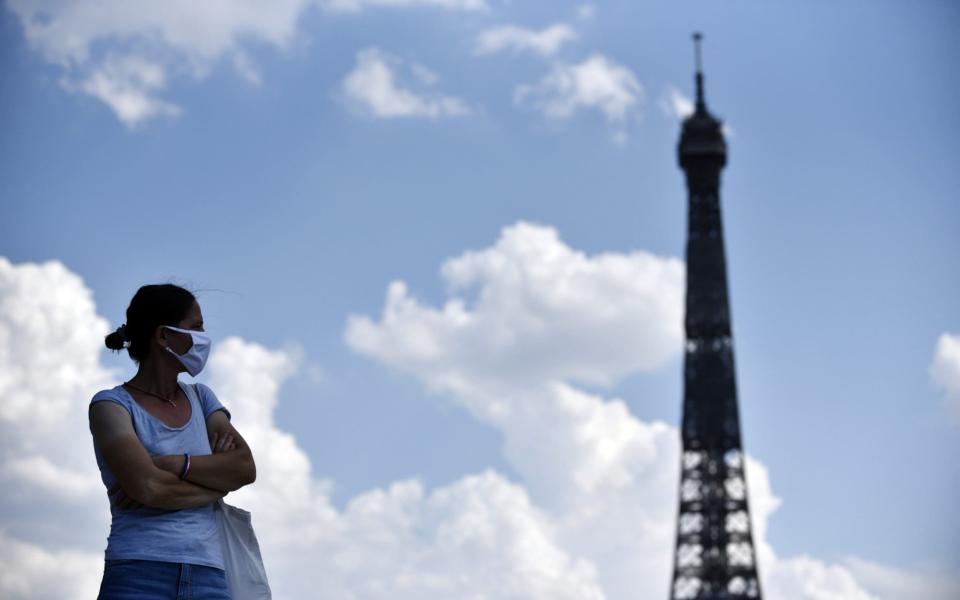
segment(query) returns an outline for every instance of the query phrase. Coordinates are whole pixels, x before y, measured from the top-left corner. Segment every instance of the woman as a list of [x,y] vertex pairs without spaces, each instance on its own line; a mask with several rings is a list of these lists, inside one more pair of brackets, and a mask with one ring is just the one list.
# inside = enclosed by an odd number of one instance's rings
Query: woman
[[99,596],[100,600],[200,598],[207,600],[229,599],[213,504],[227,493],[255,481],[255,465],[250,449],[230,423],[229,413],[206,385],[179,383],[178,374],[185,371],[195,377],[204,367],[211,342],[205,334],[201,309],[192,293],[172,284],[141,286],[129,304],[126,323],[104,339],[107,347],[116,351],[126,347],[131,358],[139,365],[136,375],[122,385],[98,392],[91,401],[89,416],[97,462],[110,499],[112,522],[105,555],[105,567]]

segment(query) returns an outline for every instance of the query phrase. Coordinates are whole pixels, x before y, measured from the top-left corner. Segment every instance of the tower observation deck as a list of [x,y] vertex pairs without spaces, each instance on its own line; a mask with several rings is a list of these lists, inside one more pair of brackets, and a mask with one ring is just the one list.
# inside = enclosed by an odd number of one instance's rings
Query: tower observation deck
[[684,120],[678,150],[679,163],[685,174],[688,193],[688,239],[686,249],[687,274],[681,470],[678,519],[670,600],[725,600],[761,598],[748,505],[744,455],[741,440],[720,199],[720,174],[728,157],[721,121],[709,113],[705,104],[700,53],[701,34],[694,34],[696,61],[696,101],[694,113]]

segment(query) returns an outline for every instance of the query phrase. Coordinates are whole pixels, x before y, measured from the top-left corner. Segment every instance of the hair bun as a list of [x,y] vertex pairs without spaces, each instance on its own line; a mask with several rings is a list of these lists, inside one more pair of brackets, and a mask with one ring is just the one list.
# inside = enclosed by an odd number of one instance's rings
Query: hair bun
[[119,326],[113,333],[108,334],[105,338],[105,346],[112,350],[118,351],[124,348],[129,340],[126,330],[126,324]]

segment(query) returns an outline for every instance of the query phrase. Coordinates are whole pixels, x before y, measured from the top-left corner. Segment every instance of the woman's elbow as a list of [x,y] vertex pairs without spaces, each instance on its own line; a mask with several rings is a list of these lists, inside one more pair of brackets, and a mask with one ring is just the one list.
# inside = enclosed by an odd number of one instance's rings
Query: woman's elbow
[[172,483],[169,473],[158,469],[142,479],[139,483],[137,492],[142,498],[135,498],[146,506],[162,509],[174,509],[178,499],[178,491]]
[[167,499],[162,486],[159,482],[152,478],[147,477],[140,481],[130,490],[129,495],[135,500],[146,506],[157,508],[162,508]]
[[251,454],[247,453],[236,465],[233,470],[233,474],[229,486],[225,491],[232,492],[252,483],[256,480],[256,467]]
[[251,453],[246,462],[244,470],[244,480],[243,485],[248,485],[254,483],[256,479],[256,466]]

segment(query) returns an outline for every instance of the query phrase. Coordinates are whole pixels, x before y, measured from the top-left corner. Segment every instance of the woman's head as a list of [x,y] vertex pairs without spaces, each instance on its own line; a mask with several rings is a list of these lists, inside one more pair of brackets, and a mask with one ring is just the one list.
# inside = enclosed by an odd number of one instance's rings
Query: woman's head
[[126,324],[104,338],[106,347],[118,351],[124,347],[126,341],[129,356],[138,363],[143,363],[155,349],[154,339],[168,335],[163,329],[164,325],[190,329],[203,329],[202,317],[195,297],[190,291],[173,284],[144,285],[134,295],[126,312]]

